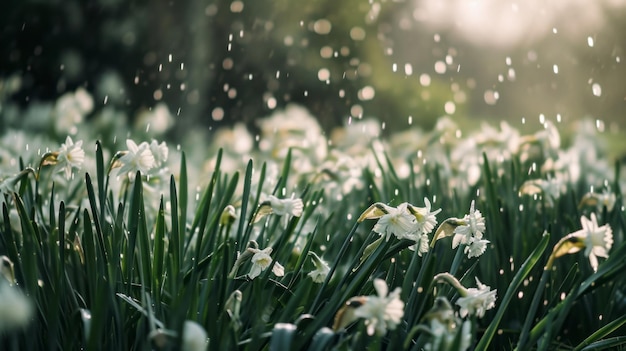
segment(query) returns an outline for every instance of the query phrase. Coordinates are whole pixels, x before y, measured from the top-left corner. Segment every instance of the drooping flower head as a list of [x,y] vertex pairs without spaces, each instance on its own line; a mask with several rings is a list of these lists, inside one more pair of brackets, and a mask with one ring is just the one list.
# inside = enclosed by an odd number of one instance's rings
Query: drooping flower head
[[[251,259],[252,267],[248,275],[249,279],[253,279],[260,275],[260,273],[270,266],[273,260],[270,256],[272,252],[272,247],[268,247],[262,250],[253,248],[247,248],[253,255]],[[284,276],[284,267],[277,262],[275,262],[272,271],[277,276]]]
[[309,275],[315,283],[320,283],[324,282],[330,271],[329,265],[323,260],[313,251],[309,251],[309,255],[311,255],[311,258],[314,264],[316,269],[308,273],[308,277]]

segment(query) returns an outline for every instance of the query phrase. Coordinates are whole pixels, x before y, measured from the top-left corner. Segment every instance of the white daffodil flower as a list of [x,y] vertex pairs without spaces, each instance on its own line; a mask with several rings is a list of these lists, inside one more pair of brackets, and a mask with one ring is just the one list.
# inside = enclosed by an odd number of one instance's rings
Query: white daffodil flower
[[471,237],[464,249],[464,253],[467,254],[467,258],[477,257],[481,256],[486,250],[487,246],[490,242],[490,241],[482,239],[476,239],[475,237]]
[[398,239],[409,238],[413,238],[418,228],[415,216],[410,213],[407,208],[409,203],[403,203],[396,207],[385,206],[386,213],[382,215],[374,226],[373,231],[383,236],[388,240],[393,233]]
[[118,171],[118,175],[133,174],[137,171],[139,171],[144,174],[149,170],[155,166],[155,158],[150,149],[150,145],[144,141],[138,145],[132,140],[128,139],[126,142],[128,149],[119,160],[121,167]]
[[312,251],[309,251],[309,255],[311,255],[311,258],[314,264],[316,269],[308,273],[308,277],[309,275],[315,283],[320,283],[324,282],[330,271],[329,265],[316,254]]
[[456,302],[460,309],[459,313],[462,318],[468,315],[475,315],[480,318],[482,318],[486,311],[495,307],[496,295],[497,290],[490,290],[490,287],[480,282],[478,278],[476,278],[477,288],[469,288],[459,289],[458,291],[461,296]]
[[394,330],[401,322],[404,312],[404,303],[399,297],[402,289],[398,287],[388,295],[388,288],[386,282],[381,279],[374,279],[374,286],[378,296],[368,296],[361,305],[354,310],[355,317],[364,319],[368,335],[374,335],[383,336],[389,330]]
[[438,209],[434,211],[431,211],[431,204],[427,197],[424,198],[425,207],[416,207],[409,204],[407,207],[410,212],[415,216],[419,229],[422,233],[427,234],[431,233],[434,229],[438,222],[435,216],[442,211],[442,209]]
[[65,172],[66,179],[71,179],[73,169],[80,169],[85,160],[85,153],[82,147],[83,140],[81,140],[74,143],[71,137],[67,135],[65,143],[63,143],[57,153],[56,160],[56,164],[60,172]]
[[165,142],[158,143],[154,138],[149,145],[149,148],[154,158],[154,166],[159,167],[163,165],[167,161],[169,153],[169,150]]
[[475,209],[475,202],[472,200],[469,213],[465,215],[461,222],[463,223],[454,229],[454,234],[452,245],[452,249],[456,248],[460,244],[467,244],[471,238],[482,239],[485,228],[485,220],[480,211]]
[[430,246],[429,245],[429,238],[427,234],[425,233],[420,233],[422,234],[418,234],[413,237],[405,237],[412,240],[416,242],[416,244],[409,246],[409,249],[413,251],[418,251],[418,256],[421,256],[420,257],[424,254],[429,251]]
[[574,236],[584,240],[585,248],[584,254],[589,258],[590,264],[594,271],[597,271],[598,265],[598,257],[608,258],[608,252],[611,248],[613,243],[613,237],[612,230],[608,224],[602,226],[598,226],[597,219],[595,213],[592,213],[589,219],[584,216],[581,217],[581,224],[583,229],[572,234]]
[[[254,248],[247,248],[246,250],[253,253],[251,260],[252,264],[252,268],[248,274],[249,279],[253,279],[260,275],[260,273],[268,267],[269,267],[272,262],[272,258],[270,256],[272,250],[271,246],[262,250]],[[272,272],[277,276],[284,276],[284,267],[277,262],[273,266]]]
[[272,195],[267,197],[271,205],[273,213],[280,216],[285,215],[291,215],[296,217],[300,217],[302,215],[304,206],[301,198],[295,198],[295,194],[290,197],[292,198],[280,199]]

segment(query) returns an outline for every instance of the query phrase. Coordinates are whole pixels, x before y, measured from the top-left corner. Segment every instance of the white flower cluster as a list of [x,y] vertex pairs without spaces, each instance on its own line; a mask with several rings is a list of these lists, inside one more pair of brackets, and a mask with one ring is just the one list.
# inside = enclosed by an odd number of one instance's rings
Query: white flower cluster
[[429,239],[428,235],[432,232],[437,223],[436,215],[442,210],[440,209],[433,211],[430,201],[426,198],[424,198],[425,207],[417,207],[405,202],[395,207],[389,206],[382,203],[375,203],[363,213],[359,219],[359,222],[367,219],[379,219],[373,228],[374,232],[378,233],[388,241],[392,235],[399,239],[406,239],[416,242],[410,248],[418,251],[419,256],[429,251]]

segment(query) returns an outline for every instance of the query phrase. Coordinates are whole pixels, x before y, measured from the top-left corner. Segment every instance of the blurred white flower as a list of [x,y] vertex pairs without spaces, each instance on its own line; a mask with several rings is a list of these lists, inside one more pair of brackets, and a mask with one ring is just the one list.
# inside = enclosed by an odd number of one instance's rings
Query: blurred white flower
[[16,286],[10,286],[7,282],[0,280],[0,335],[9,330],[26,326],[30,321],[34,311],[32,303]]
[[174,120],[166,104],[161,101],[152,108],[148,110],[144,110],[139,113],[135,123],[136,129],[145,129],[146,131],[150,131],[159,135],[164,133],[174,124]]
[[603,207],[606,207],[609,212],[613,210],[616,200],[616,195],[612,192],[605,188],[602,193],[590,192],[584,195],[581,201],[579,206],[596,206],[597,210],[602,211]]
[[480,282],[478,278],[476,278],[477,288],[468,288],[458,289],[458,293],[462,296],[457,299],[456,303],[460,308],[459,314],[462,318],[468,315],[475,315],[480,318],[482,318],[486,311],[495,307],[496,295],[497,290],[490,290],[490,287]]
[[79,88],[74,92],[68,92],[62,95],[57,101],[53,111],[54,123],[54,127],[57,133],[62,134],[76,134],[77,130],[77,126],[83,122],[84,116],[92,112],[94,105],[93,99],[89,93],[83,88]]
[[404,303],[399,297],[402,289],[398,287],[388,295],[388,288],[386,282],[381,279],[374,279],[374,286],[378,296],[368,296],[362,305],[356,308],[354,312],[355,317],[365,319],[365,323],[368,335],[374,335],[383,336],[389,330],[394,330],[400,323],[404,314]]
[[303,212],[304,206],[303,202],[301,198],[295,198],[295,195],[292,195],[291,198],[280,199],[273,195],[269,195],[259,206],[253,222],[256,223],[264,217],[271,214],[275,214],[279,216],[290,215],[297,217],[301,216]]
[[148,143],[143,142],[138,145],[131,139],[127,139],[126,144],[128,149],[119,160],[121,167],[118,171],[117,175],[134,174],[137,170],[145,174],[149,170],[155,166],[155,158],[151,151]]
[[594,271],[597,271],[598,265],[598,257],[608,258],[608,252],[611,248],[613,243],[613,237],[612,230],[608,224],[602,226],[598,226],[597,219],[595,213],[592,213],[590,219],[586,218],[585,216],[581,216],[581,221],[582,229],[570,235],[584,240],[585,249],[584,254],[589,258],[590,264]]
[[295,198],[295,195],[292,195],[291,198],[280,199],[272,195],[268,195],[268,200],[272,208],[273,213],[280,216],[285,215],[291,215],[296,217],[300,217],[303,212],[303,202],[301,198]]
[[207,333],[203,327],[196,322],[189,320],[185,320],[183,330],[182,351],[203,351],[207,350],[208,344],[208,338]]
[[[248,247],[246,250],[254,254],[251,259],[252,265],[250,272],[248,274],[249,279],[253,279],[260,275],[261,272],[271,265],[272,259],[270,256],[272,250],[271,246],[262,250]],[[277,276],[284,276],[284,267],[277,262],[275,262],[272,271]]]
[[83,140],[81,140],[74,143],[71,137],[67,136],[65,143],[62,144],[58,152],[56,157],[57,161],[57,167],[60,168],[60,172],[65,172],[65,176],[68,180],[71,178],[73,169],[80,169],[85,160],[85,153],[82,147]]
[[315,283],[320,283],[324,282],[330,271],[330,266],[315,253],[313,251],[309,251],[309,255],[311,255],[311,258],[316,269],[308,273],[308,274]]
[[463,219],[461,220],[462,224],[457,226],[454,230],[454,235],[452,244],[452,248],[456,248],[460,244],[467,244],[472,237],[476,239],[482,239],[485,228],[485,220],[479,210],[475,210],[475,202],[472,200],[469,213],[465,215]]
[[153,139],[149,146],[151,152],[154,158],[154,167],[160,167],[166,162],[168,158],[169,150],[165,142],[158,143],[157,141]]

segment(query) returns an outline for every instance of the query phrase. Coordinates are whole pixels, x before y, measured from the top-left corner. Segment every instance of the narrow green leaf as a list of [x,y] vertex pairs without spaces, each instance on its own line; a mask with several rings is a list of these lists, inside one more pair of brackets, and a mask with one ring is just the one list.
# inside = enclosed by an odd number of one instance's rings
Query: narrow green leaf
[[499,302],[499,307],[494,317],[476,346],[476,350],[487,350],[496,332],[502,318],[512,298],[516,293],[520,285],[526,278],[540,258],[548,245],[550,234],[544,233],[541,241],[535,249],[522,265],[511,282],[503,298]]

